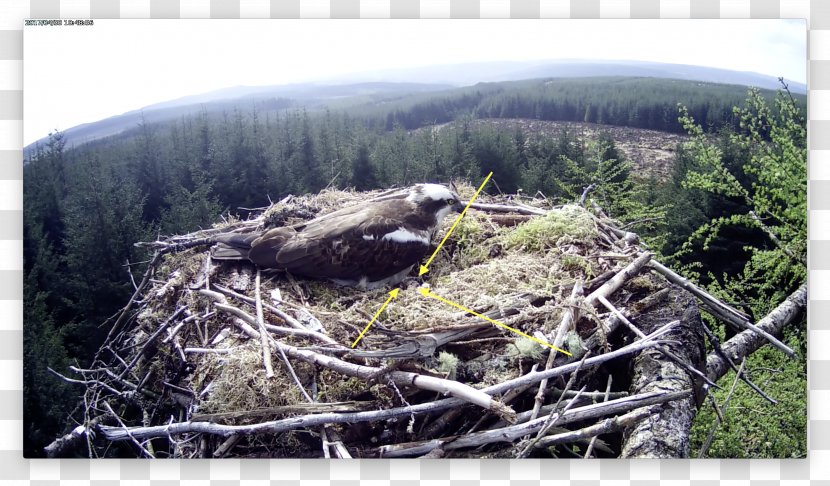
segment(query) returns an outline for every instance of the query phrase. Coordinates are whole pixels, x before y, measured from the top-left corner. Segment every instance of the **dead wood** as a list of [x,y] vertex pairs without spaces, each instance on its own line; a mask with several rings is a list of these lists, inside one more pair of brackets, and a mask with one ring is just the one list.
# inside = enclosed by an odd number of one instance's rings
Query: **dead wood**
[[748,321],[749,316],[727,305],[669,269],[658,262],[652,261],[650,266],[673,283],[683,288],[700,299],[708,311],[717,317],[741,329],[749,329],[758,334],[791,357],[795,356],[794,351],[776,338],[764,330],[754,325]]
[[559,444],[574,442],[585,439],[590,438],[591,440],[587,454],[590,453],[593,446],[598,435],[611,433],[619,431],[645,419],[653,413],[654,407],[644,407],[614,418],[608,418],[597,424],[577,430],[544,437],[534,444],[534,447],[539,448],[550,447]]
[[[794,321],[807,309],[807,287],[806,282],[761,320],[757,323],[756,327],[771,335],[780,334],[784,327]],[[752,330],[745,330],[723,343],[722,348],[724,355],[729,357],[733,363],[739,361],[748,356],[767,342],[762,336]],[[712,352],[706,358],[706,372],[710,379],[716,380],[724,376],[730,367],[729,360],[725,359],[716,352]]]
[[703,366],[705,353],[703,333],[696,302],[691,295],[676,288],[669,295],[670,305],[653,309],[638,319],[639,324],[646,333],[668,319],[678,319],[679,323],[665,336],[666,342],[660,346],[675,354],[686,366],[682,366],[656,350],[642,353],[633,360],[633,378],[630,388],[632,394],[654,391],[671,392],[681,390],[695,390],[694,395],[667,405],[658,414],[659,418],[639,421],[625,432],[621,458],[652,458],[689,457],[689,431],[697,411],[697,402],[694,396],[701,396],[702,379],[686,371],[690,368],[699,368]]
[[[541,417],[524,423],[462,436],[455,436],[423,442],[407,443],[384,446],[377,449],[379,457],[403,457],[424,454],[435,448],[441,447],[446,451],[464,448],[478,447],[495,442],[510,442],[542,430],[549,417]],[[660,392],[652,392],[603,403],[584,406],[565,411],[556,419],[558,424],[565,425],[576,422],[620,413],[651,405],[666,403],[691,395],[691,390],[670,393]]]

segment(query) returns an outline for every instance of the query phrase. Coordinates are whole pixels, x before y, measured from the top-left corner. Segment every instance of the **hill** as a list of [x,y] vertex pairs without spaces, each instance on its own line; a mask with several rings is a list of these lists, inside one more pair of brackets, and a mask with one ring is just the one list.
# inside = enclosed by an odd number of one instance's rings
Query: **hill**
[[[602,62],[573,60],[567,61],[474,63],[448,66],[433,66],[415,69],[362,73],[314,84],[300,84],[276,86],[237,86],[154,104],[116,116],[70,128],[64,131],[65,141],[71,146],[122,133],[142,123],[163,123],[203,112],[216,115],[238,109],[247,112],[255,108],[264,113],[277,113],[286,109],[347,108],[380,106],[384,111],[415,100],[423,100],[434,94],[453,95],[472,85],[500,84],[509,81],[537,79],[608,78],[630,78],[669,79],[738,86],[737,92],[745,93],[747,85],[767,89],[779,88],[778,80],[770,76],[697,66],[629,61]],[[24,158],[29,158],[36,147],[46,145],[46,136],[24,148]],[[793,93],[806,93],[806,86],[799,83],[789,83]],[[604,123],[629,125],[625,122],[598,121]]]

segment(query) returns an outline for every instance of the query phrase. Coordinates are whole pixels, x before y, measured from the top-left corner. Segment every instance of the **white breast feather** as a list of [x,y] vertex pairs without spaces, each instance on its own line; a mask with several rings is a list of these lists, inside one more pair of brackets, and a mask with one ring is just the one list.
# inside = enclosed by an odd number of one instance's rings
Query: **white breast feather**
[[437,211],[436,216],[435,226],[439,225],[452,209],[453,208],[447,205],[443,207]]
[[383,235],[382,240],[389,240],[401,243],[418,242],[429,245],[430,241],[429,236],[426,232],[416,231],[411,231],[401,227],[394,231]]

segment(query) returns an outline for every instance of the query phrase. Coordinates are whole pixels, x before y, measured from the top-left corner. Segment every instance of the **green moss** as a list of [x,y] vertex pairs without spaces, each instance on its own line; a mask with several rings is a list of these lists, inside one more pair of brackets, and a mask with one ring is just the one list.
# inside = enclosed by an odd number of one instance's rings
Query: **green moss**
[[596,226],[590,214],[582,208],[575,206],[565,206],[560,209],[551,211],[544,216],[534,218],[517,226],[511,231],[504,233],[501,238],[506,249],[523,249],[533,251],[540,251],[569,243],[592,242],[597,234]]
[[538,360],[542,358],[543,349],[541,345],[529,339],[522,337],[515,339],[508,347],[508,352],[512,357],[519,358],[527,358],[533,360]]
[[594,274],[589,260],[582,256],[573,254],[563,254],[560,259],[563,270],[570,272],[581,272],[588,278],[592,278]]
[[441,351],[438,356],[438,371],[445,374],[448,379],[455,380],[457,370],[459,362],[459,358],[451,353]]

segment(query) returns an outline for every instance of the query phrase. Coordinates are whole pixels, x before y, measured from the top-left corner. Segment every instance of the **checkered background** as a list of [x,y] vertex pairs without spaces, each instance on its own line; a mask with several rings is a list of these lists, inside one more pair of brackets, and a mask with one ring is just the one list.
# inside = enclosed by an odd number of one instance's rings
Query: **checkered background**
[[[769,484],[830,485],[830,297],[830,0],[226,0],[0,0],[0,481],[44,486],[62,483],[104,485],[120,480],[156,486],[177,482],[217,486],[242,484],[331,485],[386,484],[402,486],[416,483],[461,485],[478,483],[522,485],[551,484],[595,485],[605,480],[616,484],[740,484],[765,485]],[[808,18],[810,276],[809,327],[809,460],[575,460],[363,460],[341,461],[311,460],[160,460],[24,460],[22,456],[22,126],[22,93],[23,18],[74,18],[492,18]]]

